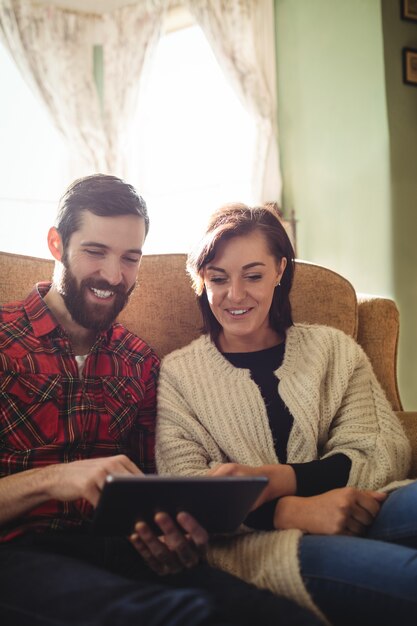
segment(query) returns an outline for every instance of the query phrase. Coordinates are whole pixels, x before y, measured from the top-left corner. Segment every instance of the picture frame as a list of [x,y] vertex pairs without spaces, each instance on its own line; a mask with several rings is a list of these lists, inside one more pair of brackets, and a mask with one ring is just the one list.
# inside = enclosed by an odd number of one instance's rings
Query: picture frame
[[417,22],[417,0],[401,0],[401,19],[409,21]]
[[417,86],[417,49],[411,48],[403,48],[403,82],[408,85]]

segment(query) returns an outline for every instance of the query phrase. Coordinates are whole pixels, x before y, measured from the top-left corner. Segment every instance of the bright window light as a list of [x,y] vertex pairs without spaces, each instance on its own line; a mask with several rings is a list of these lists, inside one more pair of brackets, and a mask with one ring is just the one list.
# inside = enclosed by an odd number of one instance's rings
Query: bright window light
[[27,85],[3,45],[0,43],[0,73],[2,85],[0,107],[0,250],[38,256],[51,257],[45,241],[48,229],[54,222],[58,200],[66,184],[66,153],[64,143],[51,121],[45,108]]
[[130,180],[136,185],[148,204],[151,223],[150,232],[144,249],[145,253],[178,252],[188,251],[199,235],[208,215],[222,204],[234,201],[252,203],[251,182],[255,135],[255,125],[225,77],[200,27],[192,26],[165,35],[160,41],[154,64],[141,94],[133,132],[134,142],[132,154]]
[[[202,31],[197,25],[163,35],[158,46],[155,62],[142,90],[133,127],[130,134],[129,172],[126,178],[136,186],[147,202],[152,226],[143,252],[149,253],[186,252],[197,238],[208,214],[222,204],[232,201],[253,202],[251,191],[251,176],[256,126],[222,72]],[[0,43],[0,74],[3,86],[0,106],[0,250],[31,255],[51,257],[46,245],[46,234],[55,217],[58,200],[68,182],[65,144],[45,109],[26,84],[4,47]]]

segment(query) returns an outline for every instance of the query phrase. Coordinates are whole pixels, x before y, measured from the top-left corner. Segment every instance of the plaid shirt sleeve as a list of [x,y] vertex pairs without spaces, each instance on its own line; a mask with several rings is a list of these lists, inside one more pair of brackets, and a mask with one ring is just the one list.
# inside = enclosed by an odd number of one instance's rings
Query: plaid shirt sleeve
[[145,380],[145,393],[142,404],[139,409],[138,420],[140,424],[142,434],[140,447],[141,451],[141,469],[146,473],[156,473],[155,454],[155,436],[156,414],[156,399],[157,381],[159,373],[159,360],[153,353],[149,360],[149,365],[147,374]]

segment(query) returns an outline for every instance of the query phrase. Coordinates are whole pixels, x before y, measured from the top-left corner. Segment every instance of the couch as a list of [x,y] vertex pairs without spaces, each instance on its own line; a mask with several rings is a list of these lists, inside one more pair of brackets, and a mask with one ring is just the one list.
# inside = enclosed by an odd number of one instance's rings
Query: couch
[[[376,297],[360,297],[346,278],[329,269],[297,260],[293,289],[291,296],[294,321],[331,325],[342,330],[356,339],[366,352],[387,397],[403,424],[412,446],[412,463],[409,477],[417,477],[417,412],[403,412],[398,386],[396,366],[399,329],[399,314],[395,303],[391,299]],[[120,316],[120,321],[133,332],[139,335],[151,345],[161,357],[173,350],[186,344],[200,334],[201,322],[198,307],[185,270],[185,254],[167,254],[163,255],[144,255],[140,269],[138,284],[126,308]],[[25,297],[35,282],[49,279],[53,271],[53,261],[21,255],[0,252],[0,304]]]

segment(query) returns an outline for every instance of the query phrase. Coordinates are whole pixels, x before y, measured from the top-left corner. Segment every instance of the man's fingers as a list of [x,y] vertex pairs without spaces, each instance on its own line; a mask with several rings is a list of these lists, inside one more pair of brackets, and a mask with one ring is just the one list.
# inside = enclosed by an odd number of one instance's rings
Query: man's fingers
[[155,515],[155,521],[163,532],[163,537],[156,536],[145,522],[141,521],[137,522],[134,532],[131,536],[130,540],[141,556],[154,571],[160,574],[174,573],[178,572],[184,567],[191,568],[198,563],[201,553],[205,549],[208,539],[207,533],[192,516],[186,513],[180,513],[177,518],[181,528],[167,513],[161,512]]
[[130,474],[139,475],[143,473],[127,456],[123,455],[118,455],[113,457],[109,457],[109,464],[106,469],[108,473],[126,473]]
[[196,545],[199,550],[205,551],[209,540],[209,536],[207,532],[197,521],[193,516],[188,513],[184,512],[180,512],[177,516],[177,520],[180,525],[186,532],[189,536],[192,542]]
[[[156,559],[143,541],[142,541],[137,533],[133,533],[129,539],[132,544],[149,567],[156,573],[160,575],[165,575],[171,573],[175,573],[164,563]],[[176,570],[179,571],[180,567]]]
[[169,549],[176,554],[181,564],[188,568],[195,566],[199,559],[199,553],[194,544],[185,536],[183,532],[170,516],[162,512],[155,515],[155,521],[164,533],[164,539]]
[[[146,523],[142,522],[138,522],[135,527],[134,538],[135,534],[141,543],[136,540],[135,547],[138,545],[138,550],[148,563],[158,563],[158,573],[176,573],[182,569],[176,554],[171,551],[152,531]],[[157,571],[155,567],[152,568]]]

